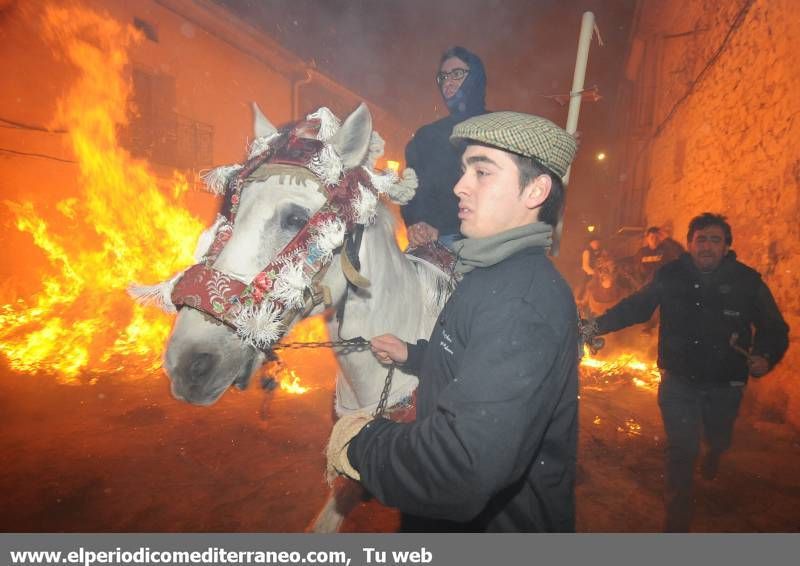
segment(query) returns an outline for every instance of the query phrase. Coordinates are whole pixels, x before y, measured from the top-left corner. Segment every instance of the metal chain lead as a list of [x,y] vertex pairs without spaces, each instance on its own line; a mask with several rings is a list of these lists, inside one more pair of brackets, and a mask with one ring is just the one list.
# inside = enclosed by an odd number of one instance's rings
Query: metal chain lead
[[305,342],[299,342],[279,343],[272,346],[272,350],[287,349],[324,348],[340,348],[342,353],[346,354],[354,352],[363,351],[369,348],[369,341],[359,336],[354,338],[335,341]]
[[393,375],[396,366],[393,363],[389,368],[381,394],[375,411],[373,414],[374,417],[381,417],[385,411]]
[[[293,342],[273,345],[271,350],[288,349],[339,348],[341,354],[363,351],[370,347],[370,342],[359,336],[354,338],[335,341],[305,342]],[[385,410],[391,386],[395,365],[390,365],[378,403],[373,416],[378,417],[382,416]]]

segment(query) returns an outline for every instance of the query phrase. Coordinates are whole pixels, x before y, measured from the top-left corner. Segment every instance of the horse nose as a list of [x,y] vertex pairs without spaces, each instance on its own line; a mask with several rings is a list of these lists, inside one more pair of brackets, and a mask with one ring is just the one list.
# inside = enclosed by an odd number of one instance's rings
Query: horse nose
[[191,381],[195,382],[195,383],[203,380],[211,374],[217,364],[218,356],[208,353],[198,352],[191,357],[188,369],[188,375]]

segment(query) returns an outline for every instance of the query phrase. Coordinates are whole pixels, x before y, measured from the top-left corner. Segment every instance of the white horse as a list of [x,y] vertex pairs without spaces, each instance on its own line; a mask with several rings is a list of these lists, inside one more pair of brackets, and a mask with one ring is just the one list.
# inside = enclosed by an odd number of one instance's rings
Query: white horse
[[[336,249],[320,283],[328,287],[335,307],[346,301],[345,314],[340,324],[335,318],[328,323],[332,338],[370,337],[390,332],[409,342],[428,337],[446,296],[450,281],[444,272],[409,258],[397,247],[391,213],[379,201],[373,222],[365,227],[358,255],[361,275],[371,282],[367,288],[350,287],[342,269],[342,247]],[[321,181],[303,167],[280,165],[273,169],[268,165],[245,182],[232,234],[213,264],[214,269],[240,281],[249,282],[287,245],[327,200]],[[199,405],[211,405],[233,384],[244,385],[265,360],[264,350],[244,342],[231,327],[195,308],[181,308],[177,315],[164,358],[174,397]],[[374,411],[378,404],[387,371],[367,349],[337,356],[341,371],[336,380],[335,408],[337,415]],[[362,104],[337,128],[325,134],[331,147],[341,160],[343,170],[369,165],[376,157],[371,117],[366,107]],[[353,501],[341,502],[332,494],[312,527],[317,532],[336,532]],[[392,381],[387,407],[408,398],[417,386],[417,378],[397,368]],[[255,141],[273,139],[276,130],[255,106]],[[157,291],[165,304],[178,276]],[[321,313],[325,306],[318,305],[307,314]],[[152,297],[154,287],[137,294]]]

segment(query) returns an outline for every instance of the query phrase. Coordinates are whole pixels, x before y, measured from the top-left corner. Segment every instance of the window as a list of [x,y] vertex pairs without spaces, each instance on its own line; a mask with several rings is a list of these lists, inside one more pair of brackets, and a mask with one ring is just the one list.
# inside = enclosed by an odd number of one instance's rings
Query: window
[[200,122],[175,112],[176,100],[175,78],[168,75],[158,74],[139,68],[133,68],[133,115],[128,126],[121,134],[122,141],[134,156],[144,158],[152,162],[184,169],[200,169],[213,164],[213,139],[214,129],[212,125]]

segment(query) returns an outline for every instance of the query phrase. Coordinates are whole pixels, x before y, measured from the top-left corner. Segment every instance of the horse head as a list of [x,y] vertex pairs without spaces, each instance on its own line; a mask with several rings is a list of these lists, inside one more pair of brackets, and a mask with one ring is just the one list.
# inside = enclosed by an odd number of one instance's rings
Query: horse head
[[346,235],[373,220],[380,195],[397,193],[398,178],[371,170],[371,163],[382,149],[382,141],[372,130],[371,115],[363,103],[342,123],[324,107],[299,122],[279,130],[255,107],[255,139],[244,164],[216,168],[205,179],[211,190],[226,197],[216,223],[200,238],[198,263],[160,286],[133,289],[132,295],[179,310],[163,358],[174,396],[196,405],[211,405],[232,385],[245,388],[253,372],[260,367],[273,344],[280,339],[298,318],[325,307],[311,302],[319,285],[327,286],[335,302],[346,292],[347,282],[341,266],[341,250]]

